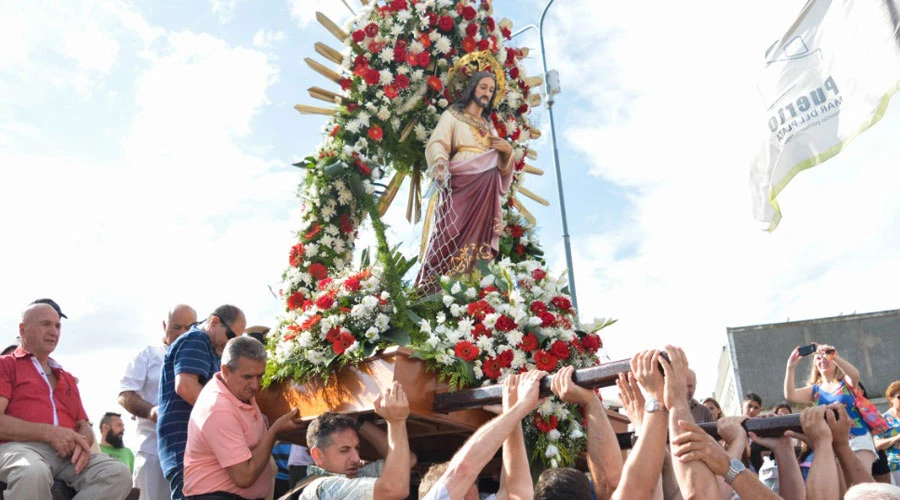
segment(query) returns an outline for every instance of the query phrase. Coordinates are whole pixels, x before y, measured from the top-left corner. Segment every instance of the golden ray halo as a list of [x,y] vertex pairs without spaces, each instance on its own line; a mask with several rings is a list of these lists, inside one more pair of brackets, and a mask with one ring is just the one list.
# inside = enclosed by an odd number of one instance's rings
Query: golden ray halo
[[501,102],[504,98],[506,94],[506,76],[501,63],[487,50],[469,53],[461,57],[448,72],[447,77],[447,85],[451,92],[465,86],[460,80],[466,79],[476,72],[489,70],[494,74],[496,81],[495,103]]

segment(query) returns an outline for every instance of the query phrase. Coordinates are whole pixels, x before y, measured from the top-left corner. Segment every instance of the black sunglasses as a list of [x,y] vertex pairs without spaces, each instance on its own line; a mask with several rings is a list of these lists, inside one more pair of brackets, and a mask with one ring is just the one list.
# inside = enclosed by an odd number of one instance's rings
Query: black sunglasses
[[214,314],[211,316],[217,317],[220,321],[222,325],[226,328],[226,336],[229,341],[237,336],[229,324],[218,314]]

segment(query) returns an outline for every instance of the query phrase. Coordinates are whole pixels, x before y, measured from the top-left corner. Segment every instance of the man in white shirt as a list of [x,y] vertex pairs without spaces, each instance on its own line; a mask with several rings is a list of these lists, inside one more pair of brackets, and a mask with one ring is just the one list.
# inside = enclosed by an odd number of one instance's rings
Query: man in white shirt
[[120,382],[119,404],[129,412],[138,418],[138,450],[135,458],[134,473],[134,486],[141,490],[140,500],[168,500],[170,496],[169,485],[162,473],[158,455],[156,430],[158,391],[162,365],[168,346],[189,329],[197,320],[196,311],[189,306],[180,303],[170,311],[166,320],[162,323],[165,334],[161,343],[148,346],[141,351],[128,366]]

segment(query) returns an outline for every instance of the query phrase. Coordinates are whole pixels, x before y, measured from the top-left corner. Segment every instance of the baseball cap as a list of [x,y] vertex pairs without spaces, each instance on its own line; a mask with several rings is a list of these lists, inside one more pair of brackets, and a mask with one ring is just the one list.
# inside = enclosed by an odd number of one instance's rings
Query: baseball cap
[[53,300],[49,298],[42,298],[33,301],[28,305],[41,304],[45,304],[51,306],[58,314],[62,318],[68,319],[66,315],[62,312],[60,306]]

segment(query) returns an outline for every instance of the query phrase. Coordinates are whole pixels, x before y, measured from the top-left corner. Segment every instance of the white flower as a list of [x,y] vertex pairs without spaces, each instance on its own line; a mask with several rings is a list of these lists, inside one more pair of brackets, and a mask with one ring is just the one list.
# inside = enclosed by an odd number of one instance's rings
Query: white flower
[[489,336],[485,335],[480,337],[476,342],[476,344],[480,350],[488,355],[492,356],[495,354],[494,350],[492,346],[493,341]]
[[468,298],[473,299],[477,297],[477,290],[473,287],[471,287],[467,289],[465,293]]
[[390,323],[390,317],[384,314],[379,313],[375,320],[375,325],[381,332],[385,331],[388,327]]
[[319,365],[324,364],[325,360],[324,355],[320,352],[315,350],[307,351],[307,357],[308,361],[315,365]]
[[451,295],[445,295],[442,299],[442,301],[445,307],[448,307],[455,302],[455,298]]
[[454,362],[454,358],[449,355],[445,353],[440,354],[436,356],[436,361],[441,364],[448,365],[452,365]]
[[396,14],[397,19],[402,22],[405,22],[412,18],[412,14],[410,10],[406,9],[401,11]]
[[461,290],[461,286],[459,282],[457,281],[451,288],[451,293],[454,294],[458,294]]
[[437,324],[442,325],[446,320],[446,316],[444,312],[438,312],[435,317],[436,321]]
[[483,322],[484,326],[489,329],[493,328],[496,322],[500,315],[496,313],[491,313],[484,316]]
[[548,437],[551,441],[558,441],[561,435],[561,433],[556,429],[552,429],[547,433]]
[[436,50],[442,54],[446,54],[450,51],[452,47],[450,39],[445,36],[441,35],[435,42],[435,46]]
[[552,400],[548,399],[543,402],[537,409],[538,413],[543,416],[547,416],[553,414],[554,406]]
[[575,427],[570,433],[570,438],[573,439],[579,439],[583,437],[584,435],[580,428],[579,427]]
[[412,80],[415,81],[421,80],[424,76],[424,70],[420,69],[416,69],[416,70],[412,72],[411,77]]
[[473,369],[474,374],[476,379],[482,379],[484,375],[482,370],[479,366],[475,366]]
[[[311,258],[316,256],[318,252],[318,247],[319,246],[314,243],[309,243],[305,248],[305,253],[307,257]],[[326,237],[323,237],[323,241],[324,239]]]
[[389,299],[390,298],[390,294],[389,292],[385,290],[384,292],[383,290],[379,296],[380,300],[384,300],[385,301]]
[[514,346],[518,345],[521,342],[524,335],[521,331],[517,330],[513,330],[506,333],[505,336],[509,345]]
[[550,458],[552,458],[558,456],[559,454],[558,448],[554,445],[550,444],[551,445],[548,445],[545,451],[545,457]]
[[555,459],[551,459],[550,464],[552,468],[557,468],[558,466],[558,461],[554,458]]
[[482,288],[485,288],[494,284],[495,280],[495,276],[491,274],[489,274],[481,279],[479,286]]
[[449,104],[449,103],[446,99],[442,98],[438,101],[438,105],[441,107],[446,108]]
[[[391,63],[393,60],[393,50],[389,47],[384,47],[378,55],[378,58],[382,61],[387,64]],[[402,32],[402,27],[401,30]]]
[[513,350],[514,354],[513,359],[511,363],[511,368],[518,369],[526,365],[527,359],[525,352],[518,349]]
[[297,338],[297,342],[300,347],[307,348],[311,346],[312,340],[312,334],[308,331],[303,331]]
[[469,334],[473,328],[474,320],[466,318],[459,321],[457,327],[460,334],[464,336]]
[[386,85],[390,84],[393,80],[393,76],[390,70],[384,69],[379,72],[379,83],[382,85]]
[[417,123],[414,128],[414,132],[418,140],[424,140],[428,137],[428,132],[426,128],[421,123]]
[[536,326],[541,325],[542,321],[540,317],[535,316],[528,318],[528,324],[532,326]]
[[466,311],[458,305],[460,304],[454,303],[450,305],[450,312],[453,317],[457,318]]
[[408,52],[413,54],[417,54],[422,52],[425,49],[421,42],[417,40],[408,45]]
[[378,111],[377,116],[380,120],[384,121],[388,120],[391,116],[390,110],[386,107],[381,107]]
[[[404,29],[404,27],[400,24],[395,24],[390,28],[390,33],[392,37],[397,38],[403,33]],[[385,61],[388,62],[390,61]]]
[[379,329],[373,326],[367,329],[364,335],[369,341],[374,342],[380,340]]
[[[361,301],[361,305],[369,311],[373,310],[374,308],[378,306],[378,302],[379,302],[378,298],[371,296],[366,295]],[[366,280],[367,284],[370,280]]]
[[419,324],[419,328],[421,333],[431,334],[432,332],[431,326],[427,319],[422,319]]

